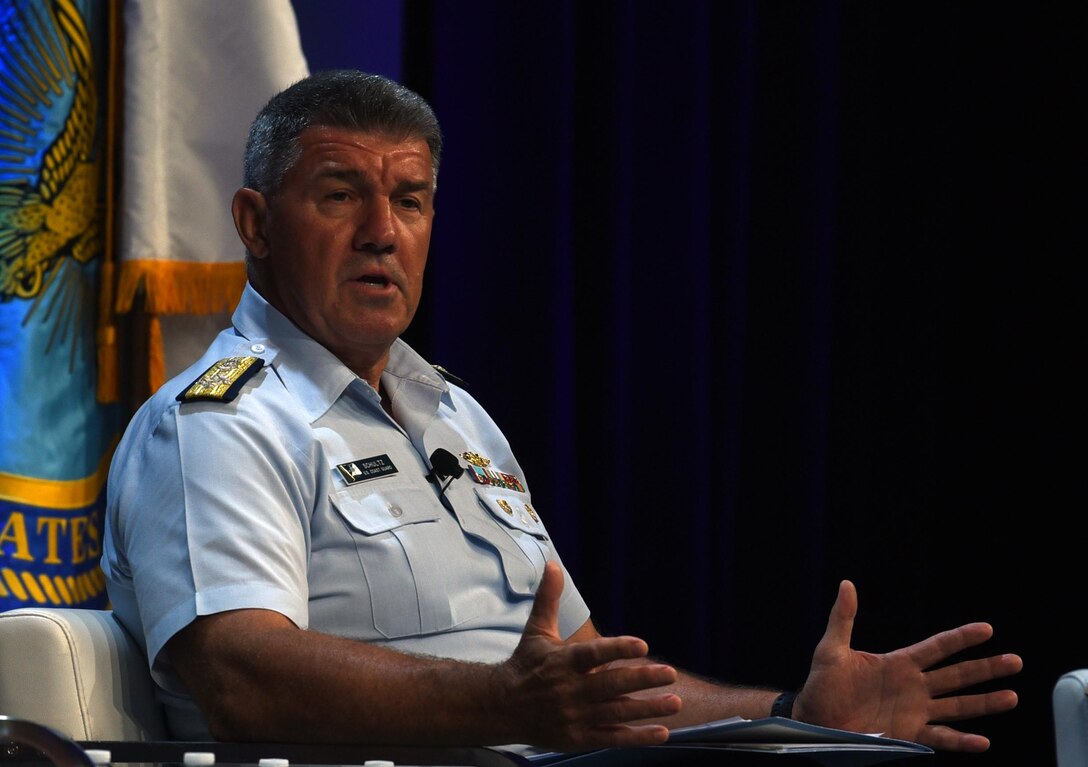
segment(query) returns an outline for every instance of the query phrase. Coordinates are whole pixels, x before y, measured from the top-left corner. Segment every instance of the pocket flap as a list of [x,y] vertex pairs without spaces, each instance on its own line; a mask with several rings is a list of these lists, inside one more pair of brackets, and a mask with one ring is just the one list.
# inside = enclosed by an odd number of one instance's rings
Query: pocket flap
[[495,519],[499,520],[504,526],[519,530],[542,540],[547,540],[547,533],[527,495],[506,489],[487,486],[482,486],[474,488],[481,503]]
[[353,487],[336,489],[332,500],[342,516],[354,530],[371,535],[384,532],[411,524],[436,521],[441,510],[426,493],[413,486],[392,486],[370,487],[365,495],[360,493],[361,488]]

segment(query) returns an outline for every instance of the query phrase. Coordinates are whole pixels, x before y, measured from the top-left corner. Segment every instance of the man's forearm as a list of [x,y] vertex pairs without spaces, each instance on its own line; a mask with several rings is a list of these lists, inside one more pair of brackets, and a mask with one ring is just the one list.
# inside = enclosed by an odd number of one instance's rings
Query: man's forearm
[[[674,684],[652,693],[671,692],[680,697],[683,702],[679,712],[671,716],[654,720],[672,729],[738,716],[749,719],[763,718],[770,714],[771,705],[780,692],[766,688],[721,683],[683,670],[678,670],[678,679]],[[626,663],[632,665],[647,661],[635,660]]]
[[680,677],[676,684],[667,689],[682,697],[683,705],[679,713],[660,721],[671,729],[736,716],[751,719],[763,718],[769,715],[772,703],[780,692],[763,688],[749,687],[719,683],[701,678],[688,672],[680,671]]
[[199,618],[168,642],[167,652],[217,738],[225,740],[272,740],[437,745],[495,745],[520,742],[557,750],[579,750],[612,746],[651,745],[665,741],[667,730],[650,720],[678,713],[682,701],[664,688],[678,680],[672,667],[652,662],[608,668],[613,662],[645,657],[647,645],[635,637],[600,637],[585,642],[565,643],[558,637],[553,615],[561,585],[553,568],[547,590],[550,621],[531,619],[513,656],[500,664],[490,665],[411,655],[348,639],[298,629],[285,616],[266,610],[237,610]]
[[505,742],[507,726],[502,711],[494,710],[496,695],[490,686],[497,667],[411,655],[343,638],[299,630],[281,616],[263,611],[246,611],[199,619],[214,625],[191,626],[171,642],[167,649],[206,717],[213,736],[223,740],[285,740],[292,741],[444,744],[449,745]]

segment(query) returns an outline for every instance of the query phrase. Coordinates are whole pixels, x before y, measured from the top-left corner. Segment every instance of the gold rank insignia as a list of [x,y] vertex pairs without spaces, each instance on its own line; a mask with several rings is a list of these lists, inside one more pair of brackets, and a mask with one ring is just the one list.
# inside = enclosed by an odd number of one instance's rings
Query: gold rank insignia
[[209,401],[229,402],[235,399],[243,385],[260,370],[264,363],[260,357],[250,356],[222,358],[210,367],[184,391],[175,398],[180,402]]
[[475,466],[483,468],[490,466],[491,462],[489,459],[471,451],[467,451],[461,454],[461,457],[469,463]]
[[498,499],[497,503],[504,512],[509,515],[513,515],[513,510],[509,502],[504,499]]

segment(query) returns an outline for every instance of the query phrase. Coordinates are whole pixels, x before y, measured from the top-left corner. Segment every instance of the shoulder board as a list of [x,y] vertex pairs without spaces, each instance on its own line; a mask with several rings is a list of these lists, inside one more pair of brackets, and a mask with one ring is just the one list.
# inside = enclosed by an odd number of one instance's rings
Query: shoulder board
[[435,364],[433,367],[445,380],[467,390],[468,387],[467,383],[462,379],[454,375],[440,365]]
[[240,356],[221,359],[208,368],[203,374],[186,389],[175,398],[180,402],[207,401],[229,402],[235,399],[243,385],[262,368],[264,362],[260,357],[250,356]]

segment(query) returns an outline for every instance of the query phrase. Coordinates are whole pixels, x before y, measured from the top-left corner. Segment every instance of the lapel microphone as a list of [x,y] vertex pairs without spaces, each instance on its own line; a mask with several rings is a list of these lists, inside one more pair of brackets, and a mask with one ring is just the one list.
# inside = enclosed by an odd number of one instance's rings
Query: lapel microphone
[[[456,456],[443,448],[438,448],[430,455],[431,471],[426,475],[426,479],[440,486],[440,494],[443,495],[453,480],[458,478],[464,473],[465,469],[461,467]],[[440,484],[442,480],[448,478],[445,485]]]

